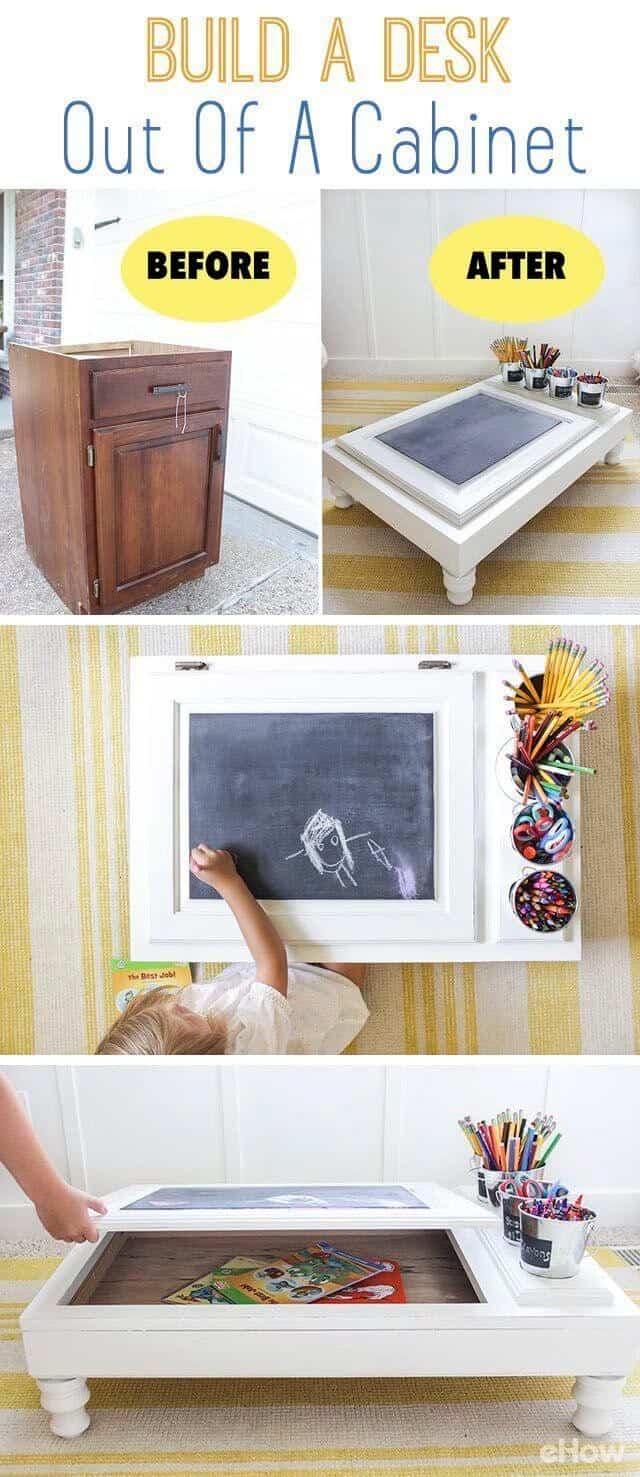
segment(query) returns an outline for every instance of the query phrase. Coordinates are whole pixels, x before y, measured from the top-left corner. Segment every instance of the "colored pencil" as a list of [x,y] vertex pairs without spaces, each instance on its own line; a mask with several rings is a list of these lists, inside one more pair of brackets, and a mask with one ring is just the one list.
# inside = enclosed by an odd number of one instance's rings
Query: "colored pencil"
[[557,1133],[555,1120],[551,1115],[538,1114],[529,1123],[522,1110],[508,1108],[497,1114],[489,1123],[483,1118],[474,1123],[468,1115],[457,1121],[476,1157],[481,1159],[483,1168],[496,1171],[514,1172],[543,1167],[561,1135]]

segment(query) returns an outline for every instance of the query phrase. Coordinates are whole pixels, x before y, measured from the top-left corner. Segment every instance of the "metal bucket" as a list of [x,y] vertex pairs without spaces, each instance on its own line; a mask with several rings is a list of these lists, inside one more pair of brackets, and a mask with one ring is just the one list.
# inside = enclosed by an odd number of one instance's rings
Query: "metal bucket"
[[547,371],[543,368],[525,366],[524,371],[525,381],[525,385],[528,390],[543,390],[547,382]]
[[540,1179],[534,1170],[520,1170],[516,1171],[494,1170],[484,1169],[482,1173],[484,1177],[485,1195],[494,1210],[499,1210],[501,1206],[503,1197],[500,1191],[500,1186],[506,1179],[513,1183],[521,1184],[528,1180],[539,1180],[540,1184],[549,1183]]
[[608,382],[606,378],[601,381],[592,383],[582,381],[578,378],[577,385],[577,394],[578,404],[587,407],[600,407],[604,403]]
[[[502,1208],[503,1234],[505,1240],[512,1244],[521,1244],[521,1235],[520,1210],[527,1205],[527,1200],[522,1196],[515,1194],[498,1191],[498,1200]],[[507,1178],[512,1182],[516,1181],[521,1183],[525,1179],[532,1179],[531,1171],[520,1175],[511,1175]],[[541,1180],[540,1184],[546,1189],[553,1182]]]
[[516,384],[521,383],[524,377],[523,365],[519,362],[503,362],[501,366],[501,371],[503,382],[507,384]]
[[589,1239],[594,1228],[596,1217],[595,1212],[584,1209],[585,1218],[579,1221],[560,1221],[533,1215],[521,1206],[520,1215],[521,1242],[520,1265],[532,1275],[550,1279],[568,1279],[577,1275]]
[[492,1208],[498,1211],[500,1203],[498,1197],[498,1187],[505,1177],[505,1170],[489,1170],[487,1169],[483,1171],[485,1184],[486,1196]]
[[549,374],[548,379],[549,393],[552,398],[571,398],[577,377],[575,372],[561,372],[554,374]]
[[505,1177],[505,1172],[501,1170],[492,1170],[472,1161],[471,1170],[475,1177],[477,1198],[485,1204],[489,1203],[496,1210],[499,1204],[496,1193],[497,1187]]

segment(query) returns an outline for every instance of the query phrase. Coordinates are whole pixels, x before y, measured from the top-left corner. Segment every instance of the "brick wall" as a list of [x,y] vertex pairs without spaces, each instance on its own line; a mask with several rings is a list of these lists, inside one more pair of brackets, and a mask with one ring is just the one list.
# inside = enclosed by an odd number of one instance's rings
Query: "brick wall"
[[[24,190],[16,192],[16,256],[15,305],[13,339],[18,342],[39,345],[59,343],[61,337],[65,210],[65,192],[53,190]],[[0,393],[8,389],[8,373],[0,368]]]

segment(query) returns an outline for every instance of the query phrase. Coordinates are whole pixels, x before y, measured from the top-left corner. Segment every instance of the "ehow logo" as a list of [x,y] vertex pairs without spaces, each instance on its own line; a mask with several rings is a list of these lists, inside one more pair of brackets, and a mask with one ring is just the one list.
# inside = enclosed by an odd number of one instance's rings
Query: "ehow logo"
[[623,1444],[585,1442],[576,1437],[569,1441],[562,1439],[556,1443],[544,1445],[540,1449],[540,1460],[546,1464],[573,1463],[577,1465],[593,1465],[597,1463],[622,1463],[626,1451]]

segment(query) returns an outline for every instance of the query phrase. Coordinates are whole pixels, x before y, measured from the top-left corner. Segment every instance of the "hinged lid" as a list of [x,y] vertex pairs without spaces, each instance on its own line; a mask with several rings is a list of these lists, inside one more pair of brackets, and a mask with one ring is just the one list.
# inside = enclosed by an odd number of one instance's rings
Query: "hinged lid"
[[218,1184],[204,1185],[148,1184],[132,1185],[106,1196],[107,1215],[99,1220],[101,1230],[110,1231],[262,1230],[307,1231],[314,1236],[326,1231],[369,1229],[394,1230],[424,1228],[442,1229],[493,1224],[492,1212],[435,1183],[403,1183],[395,1184]]
[[594,423],[546,398],[529,393],[527,400],[517,397],[493,378],[418,405],[338,437],[336,445],[441,516],[454,528],[460,528],[591,432]]

